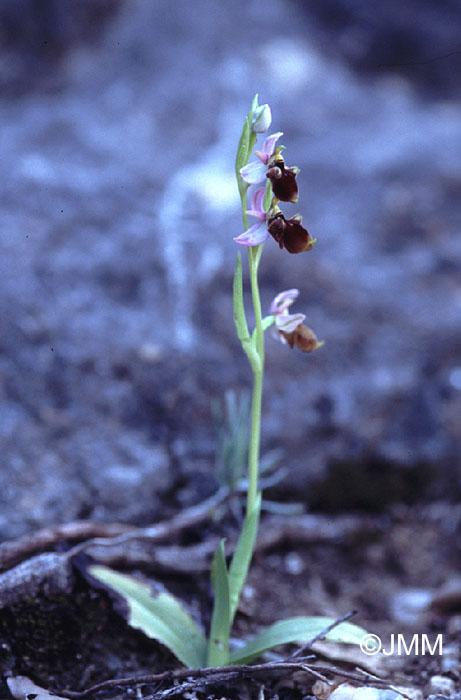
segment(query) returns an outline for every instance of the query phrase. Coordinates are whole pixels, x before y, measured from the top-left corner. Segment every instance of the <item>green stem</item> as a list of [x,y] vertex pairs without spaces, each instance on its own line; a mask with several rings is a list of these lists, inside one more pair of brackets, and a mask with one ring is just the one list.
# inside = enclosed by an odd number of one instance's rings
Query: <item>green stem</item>
[[[256,351],[260,360],[259,367],[252,366],[254,378],[253,385],[250,438],[249,447],[248,480],[247,505],[247,514],[251,513],[255,506],[258,489],[258,482],[260,439],[261,411],[264,367],[264,333],[258,282],[258,269],[264,244],[254,247],[248,247],[248,253],[250,276],[250,281],[255,320],[255,339]],[[247,206],[246,197],[246,187],[241,187],[240,192],[243,224],[246,230],[249,226],[246,210]]]
[[[239,180],[239,189],[241,204],[242,214],[242,218],[245,231],[249,228],[248,216],[246,212],[247,206],[247,192],[248,186],[244,184],[240,178]],[[249,254],[251,250],[249,247]]]
[[250,274],[250,281],[255,319],[255,338],[256,350],[260,360],[258,369],[253,368],[254,379],[252,399],[251,426],[249,448],[248,481],[247,504],[247,514],[251,513],[255,506],[258,490],[258,483],[261,412],[264,365],[264,335],[258,281],[258,268],[262,250],[262,245],[255,247],[250,247],[248,251]]

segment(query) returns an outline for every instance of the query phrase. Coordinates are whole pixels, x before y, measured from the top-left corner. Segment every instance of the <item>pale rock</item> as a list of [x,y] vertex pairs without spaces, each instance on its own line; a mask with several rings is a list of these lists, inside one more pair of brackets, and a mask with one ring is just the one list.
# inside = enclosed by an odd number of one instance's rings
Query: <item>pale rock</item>
[[341,684],[330,696],[330,700],[403,700],[403,696],[392,690],[364,687],[356,688],[347,684]]
[[429,684],[429,691],[433,693],[441,694],[445,695],[449,695],[455,691],[455,683],[452,679],[445,676],[438,675],[431,678]]

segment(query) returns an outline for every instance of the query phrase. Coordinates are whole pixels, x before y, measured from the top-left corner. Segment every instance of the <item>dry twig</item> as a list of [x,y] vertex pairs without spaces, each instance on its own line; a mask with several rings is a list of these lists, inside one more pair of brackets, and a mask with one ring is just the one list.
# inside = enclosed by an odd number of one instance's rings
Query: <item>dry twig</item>
[[287,660],[250,665],[232,665],[219,667],[172,670],[156,674],[115,679],[111,679],[97,684],[83,691],[62,690],[61,694],[73,700],[80,700],[104,691],[116,688],[155,685],[167,682],[171,684],[169,688],[144,697],[144,700],[157,700],[195,688],[202,686],[246,678],[257,680],[258,675],[271,673],[284,674],[290,672],[303,672],[318,680],[329,683],[327,676],[335,676],[360,683],[366,683],[377,687],[388,688],[388,684],[383,680],[376,677],[359,672],[348,671],[332,666],[314,666],[300,660],[296,661]]
[[120,545],[133,540],[148,540],[153,543],[172,537],[185,529],[193,526],[208,518],[219,505],[224,501],[228,494],[227,489],[220,489],[209,499],[180,513],[171,519],[144,528],[118,523],[99,523],[92,521],[78,521],[42,529],[13,540],[0,544],[0,571],[4,571],[38,551],[49,548],[60,542],[76,540],[85,540],[67,553],[73,556],[84,549],[94,546],[113,546]]
[[348,620],[358,613],[356,611],[351,611],[343,616],[337,619],[314,637],[297,650],[291,655],[290,659],[301,658],[305,656],[307,652],[309,652],[314,644],[319,641],[325,638],[329,632],[336,628],[340,624]]

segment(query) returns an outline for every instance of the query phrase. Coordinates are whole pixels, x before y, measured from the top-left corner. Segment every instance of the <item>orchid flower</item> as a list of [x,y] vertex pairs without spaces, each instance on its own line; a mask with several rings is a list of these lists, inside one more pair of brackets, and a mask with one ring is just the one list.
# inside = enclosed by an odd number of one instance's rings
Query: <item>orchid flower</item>
[[294,345],[304,352],[311,352],[323,345],[323,342],[319,343],[315,335],[312,330],[303,324],[305,318],[305,314],[289,314],[288,309],[299,295],[299,290],[295,289],[290,289],[279,294],[275,297],[270,306],[270,312],[275,318],[275,326],[274,324],[275,337],[280,340],[283,344],[288,344],[292,349]]
[[312,238],[308,231],[302,225],[302,216],[298,214],[287,220],[278,207],[272,207],[268,214],[267,219],[268,223],[267,227],[269,232],[272,236],[279,244],[280,248],[285,248],[290,253],[295,254],[306,251],[311,250],[316,240]]
[[250,246],[256,246],[261,244],[270,236],[266,226],[267,214],[264,210],[263,203],[265,192],[265,188],[254,188],[251,194],[250,201],[251,208],[245,213],[259,220],[253,225],[243,233],[233,239],[241,245]]
[[265,182],[267,169],[270,159],[274,152],[276,143],[283,134],[283,132],[278,132],[266,138],[260,150],[255,151],[255,155],[258,157],[260,162],[256,161],[249,163],[240,169],[240,175],[246,184],[257,185]]
[[299,289],[291,289],[280,293],[274,298],[270,306],[269,313],[275,316],[275,336],[284,344],[288,344],[283,333],[292,333],[305,319],[305,314],[289,314],[288,310],[299,295]]
[[266,177],[271,181],[273,195],[280,201],[298,203],[298,187],[296,177],[299,171],[299,167],[286,167],[284,159],[281,154],[279,148],[276,147],[274,155],[270,159],[266,173]]

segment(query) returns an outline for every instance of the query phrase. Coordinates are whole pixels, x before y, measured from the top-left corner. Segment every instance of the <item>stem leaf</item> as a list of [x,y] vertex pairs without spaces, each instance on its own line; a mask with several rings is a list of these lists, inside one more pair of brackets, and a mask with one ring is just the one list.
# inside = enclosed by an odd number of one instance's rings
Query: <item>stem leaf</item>
[[238,146],[235,165],[237,178],[240,184],[241,179],[239,171],[243,167],[248,163],[249,155],[250,139],[251,129],[249,120],[246,118],[243,126]]
[[256,94],[253,99],[250,110],[244,122],[237,150],[235,166],[240,195],[242,197],[245,192],[246,192],[247,186],[243,181],[239,173],[240,169],[248,163],[249,158],[257,139],[257,135],[253,133],[251,128],[254,111],[258,108],[258,94]]
[[243,301],[243,288],[242,267],[241,256],[239,251],[237,258],[233,284],[233,295],[234,321],[238,337],[241,342],[247,341],[250,339]]
[[225,558],[224,545],[224,540],[221,541],[213,559],[211,576],[214,593],[214,601],[208,646],[208,653],[207,666],[221,666],[229,663],[230,608],[229,579]]
[[246,579],[253,552],[257,534],[261,505],[261,493],[258,493],[254,509],[246,515],[234,554],[229,569],[230,609],[230,618],[232,622],[236,612],[241,592]]
[[243,288],[242,269],[241,256],[239,251],[234,275],[233,290],[234,321],[238,337],[246,354],[254,372],[261,371],[261,363],[259,355],[254,345],[251,341],[247,323],[243,300]]

